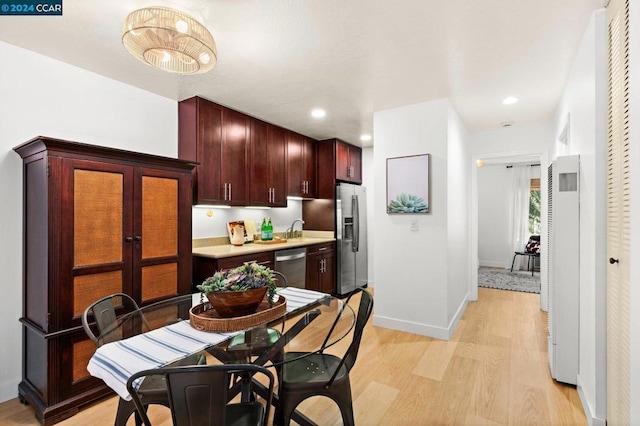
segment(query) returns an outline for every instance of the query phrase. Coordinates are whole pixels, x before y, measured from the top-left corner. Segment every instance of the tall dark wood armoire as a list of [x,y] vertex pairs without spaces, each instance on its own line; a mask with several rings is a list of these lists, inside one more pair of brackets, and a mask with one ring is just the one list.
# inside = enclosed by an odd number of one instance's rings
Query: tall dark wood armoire
[[141,305],[184,293],[191,291],[192,189],[192,162],[42,137],[37,137],[13,149],[23,158],[24,190],[23,315],[21,319],[23,338],[23,374],[19,389],[20,399],[32,405],[43,424],[53,424],[76,413],[78,408],[112,392],[102,381],[89,376],[85,366],[96,349],[82,329],[81,316],[86,306],[103,296],[118,292],[128,293]]

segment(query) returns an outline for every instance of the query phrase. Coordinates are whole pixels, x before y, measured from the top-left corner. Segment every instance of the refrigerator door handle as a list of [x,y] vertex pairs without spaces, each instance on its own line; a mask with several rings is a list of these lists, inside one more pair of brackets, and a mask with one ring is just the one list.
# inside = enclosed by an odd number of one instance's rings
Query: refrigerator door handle
[[352,195],[352,204],[353,220],[354,224],[353,229],[354,232],[352,249],[354,253],[359,251],[359,235],[360,231],[359,226],[359,204],[357,195]]

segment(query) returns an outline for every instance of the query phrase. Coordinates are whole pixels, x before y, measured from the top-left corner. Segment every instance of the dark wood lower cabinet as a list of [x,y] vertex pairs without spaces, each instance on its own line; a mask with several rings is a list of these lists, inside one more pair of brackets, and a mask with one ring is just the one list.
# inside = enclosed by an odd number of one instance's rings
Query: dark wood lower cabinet
[[19,386],[19,398],[33,407],[37,418],[44,425],[52,425],[76,414],[81,407],[113,393],[111,389],[105,385],[103,381],[90,376],[86,369],[89,360],[95,351],[95,345],[87,338],[83,329],[70,330],[64,333],[47,335],[23,320],[23,338],[25,354],[24,361],[24,377]]
[[307,247],[306,282],[306,288],[331,294],[335,294],[336,290],[335,251],[335,242],[318,244]]

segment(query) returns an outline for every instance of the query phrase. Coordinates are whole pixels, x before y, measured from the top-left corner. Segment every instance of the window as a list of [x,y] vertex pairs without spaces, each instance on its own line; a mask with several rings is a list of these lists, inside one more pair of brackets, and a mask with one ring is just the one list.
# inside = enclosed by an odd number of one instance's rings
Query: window
[[541,231],[540,210],[540,178],[534,178],[530,180],[529,216],[529,233],[532,235],[540,235]]

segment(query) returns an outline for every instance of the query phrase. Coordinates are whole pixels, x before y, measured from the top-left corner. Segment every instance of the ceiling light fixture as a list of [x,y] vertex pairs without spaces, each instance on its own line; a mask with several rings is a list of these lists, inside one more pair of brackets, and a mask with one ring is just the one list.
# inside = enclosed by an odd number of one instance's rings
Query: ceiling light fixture
[[313,109],[311,113],[312,117],[317,118],[321,118],[325,116],[326,115],[326,111],[323,109]]
[[212,69],[217,61],[217,51],[214,39],[206,27],[193,17],[183,12],[171,8],[155,6],[137,10],[128,15],[123,25],[122,34],[122,41],[126,49],[138,59],[147,64],[165,71],[182,74],[195,74],[204,73]]
[[501,102],[505,105],[510,105],[514,104],[518,102],[518,98],[511,96],[506,98]]
[[367,134],[363,134],[362,136],[361,134],[360,140],[364,142],[371,141],[372,137],[372,136]]

